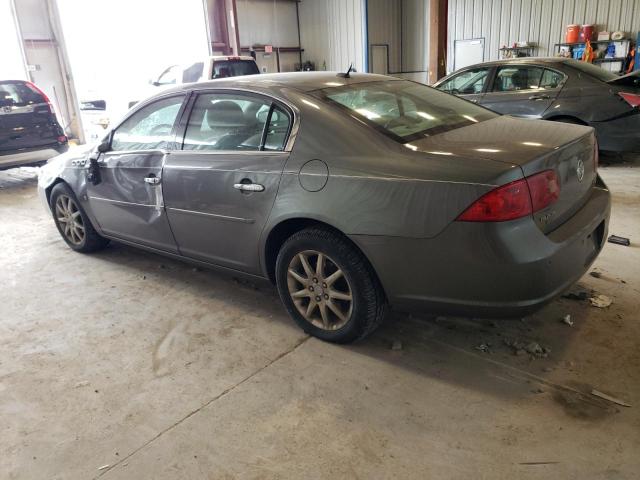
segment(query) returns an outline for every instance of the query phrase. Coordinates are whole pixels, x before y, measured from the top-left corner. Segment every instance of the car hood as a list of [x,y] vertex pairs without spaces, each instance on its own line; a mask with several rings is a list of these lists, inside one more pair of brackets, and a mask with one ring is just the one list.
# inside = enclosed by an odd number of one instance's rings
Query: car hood
[[410,142],[410,148],[430,154],[454,157],[475,158],[496,161],[513,165],[523,166],[535,159],[554,152],[564,145],[591,134],[592,128],[578,125],[539,120],[521,119],[508,116],[502,116],[486,121]]

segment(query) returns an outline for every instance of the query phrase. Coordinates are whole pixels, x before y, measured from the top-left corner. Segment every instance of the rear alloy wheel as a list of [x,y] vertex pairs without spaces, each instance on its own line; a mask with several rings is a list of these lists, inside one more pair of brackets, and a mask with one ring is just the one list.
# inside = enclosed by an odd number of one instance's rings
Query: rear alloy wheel
[[110,241],[102,237],[98,234],[80,205],[76,197],[68,185],[64,183],[58,183],[54,187],[51,193],[50,200],[50,206],[54,220],[59,232],[69,247],[76,251],[86,253],[96,251],[105,247]]
[[347,343],[364,337],[374,331],[383,320],[386,307],[384,294],[376,276],[367,260],[355,246],[339,233],[323,228],[309,228],[293,234],[281,247],[276,264],[276,279],[280,296],[289,313],[306,332],[323,340],[339,343]]
[[308,322],[317,327],[326,330],[336,330],[344,326],[350,319],[353,309],[353,298],[351,288],[344,274],[332,259],[320,252],[312,250],[308,250],[297,254],[290,262],[287,274],[287,282],[289,293],[298,311]]

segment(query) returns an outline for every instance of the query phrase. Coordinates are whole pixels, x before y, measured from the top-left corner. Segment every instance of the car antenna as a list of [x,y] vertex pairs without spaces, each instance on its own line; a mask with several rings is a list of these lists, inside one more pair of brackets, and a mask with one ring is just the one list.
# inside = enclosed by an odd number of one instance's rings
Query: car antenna
[[338,73],[337,76],[343,78],[350,78],[350,73],[355,70],[353,66],[353,63],[351,63],[346,73]]

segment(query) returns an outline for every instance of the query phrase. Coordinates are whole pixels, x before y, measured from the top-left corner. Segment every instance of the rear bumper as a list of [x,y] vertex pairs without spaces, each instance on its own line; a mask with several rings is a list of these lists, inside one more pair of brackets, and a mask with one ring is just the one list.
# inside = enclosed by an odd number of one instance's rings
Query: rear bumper
[[599,145],[601,150],[617,152],[640,152],[640,112],[616,119],[604,122],[594,122],[591,124],[596,130]]
[[17,151],[4,152],[0,153],[0,169],[8,168],[45,161],[68,150],[68,144],[57,144],[26,149],[22,149]]
[[610,193],[600,181],[588,201],[574,216],[550,234],[544,235],[530,218],[500,223],[478,223],[454,222],[434,239],[414,239],[394,237],[352,236],[352,240],[357,243],[371,262],[381,281],[391,305],[398,310],[419,311],[476,317],[519,317],[533,312],[563,292],[583,275],[600,252],[606,240],[610,213]]

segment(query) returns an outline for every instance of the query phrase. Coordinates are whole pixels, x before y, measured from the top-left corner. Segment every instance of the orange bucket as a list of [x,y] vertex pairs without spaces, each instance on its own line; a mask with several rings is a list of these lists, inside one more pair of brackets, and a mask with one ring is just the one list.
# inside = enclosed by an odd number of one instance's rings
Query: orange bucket
[[580,33],[580,26],[576,24],[571,24],[573,25],[568,25],[566,31],[566,43],[576,43],[579,41]]

